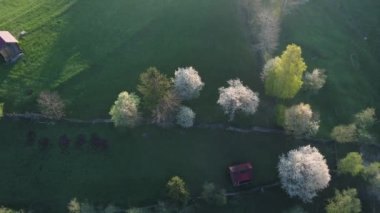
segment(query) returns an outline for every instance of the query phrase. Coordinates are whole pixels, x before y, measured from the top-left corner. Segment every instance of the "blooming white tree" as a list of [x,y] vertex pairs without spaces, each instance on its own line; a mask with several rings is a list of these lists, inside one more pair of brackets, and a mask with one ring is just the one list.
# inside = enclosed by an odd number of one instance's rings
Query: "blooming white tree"
[[265,82],[265,80],[269,74],[269,72],[270,72],[274,69],[275,63],[276,62],[274,58],[270,59],[269,59],[264,66],[264,67],[260,75],[261,80],[264,82]]
[[241,111],[246,114],[250,115],[256,112],[259,104],[259,100],[258,93],[253,92],[252,90],[242,84],[242,82],[238,79],[234,79],[236,80],[231,80],[227,81],[230,87],[223,87],[219,88],[219,92],[220,96],[217,102],[224,110],[225,114],[229,115],[229,120],[231,121],[234,119],[236,111]]
[[324,86],[326,82],[327,76],[325,73],[325,70],[321,69],[315,69],[311,72],[309,72],[305,73],[304,78],[304,85],[303,83],[304,88],[310,90],[314,91],[318,91],[320,89]]
[[314,116],[311,108],[309,104],[300,103],[299,105],[295,105],[285,110],[284,121],[284,127],[287,133],[295,135],[296,137],[300,137],[304,136],[308,137],[314,135],[318,132],[319,126],[319,119],[315,118],[317,116]]
[[136,95],[135,94],[124,91],[119,94],[117,99],[111,109],[109,113],[111,115],[111,119],[114,123],[115,126],[122,126],[133,127],[137,125],[140,119],[140,114],[138,110],[138,109],[140,102],[140,98]]
[[329,173],[329,169],[326,163],[324,156],[320,154],[317,148],[308,145],[289,151],[287,155],[280,156],[280,160],[278,165],[278,169],[281,183],[284,190],[288,193],[290,197],[298,197],[304,202],[311,202],[318,192],[324,189],[328,186],[331,177]]
[[192,67],[187,67],[185,68],[178,68],[175,72],[175,76],[173,80],[174,84],[175,91],[176,91],[182,100],[189,100],[195,98],[199,96],[201,90],[203,89],[204,85],[197,71]]
[[185,106],[181,106],[179,110],[176,118],[177,120],[177,124],[184,128],[189,128],[193,126],[195,117],[196,115],[191,108]]
[[37,101],[37,102],[41,112],[44,116],[50,119],[54,119],[58,120],[65,116],[65,104],[57,92],[44,91],[39,94]]

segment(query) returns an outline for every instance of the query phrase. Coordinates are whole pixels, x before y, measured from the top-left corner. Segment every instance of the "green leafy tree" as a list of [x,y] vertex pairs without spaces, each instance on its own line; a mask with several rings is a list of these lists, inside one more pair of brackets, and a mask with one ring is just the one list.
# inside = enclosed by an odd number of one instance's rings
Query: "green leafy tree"
[[335,197],[329,200],[328,204],[326,207],[326,212],[329,213],[357,213],[361,212],[361,202],[359,198],[357,196],[357,190],[355,189],[346,189],[348,190],[344,190],[341,192],[337,190],[336,189],[335,196]]
[[125,91],[126,92],[121,92],[118,96],[118,97],[111,109],[109,113],[111,115],[111,119],[114,123],[115,126],[124,126],[133,127],[137,125],[140,120],[140,115],[138,109],[140,102],[140,98],[136,95],[132,93],[131,94]]
[[380,162],[374,162],[364,168],[363,174],[364,178],[368,181],[373,185],[377,187],[380,187]]
[[369,131],[371,127],[375,124],[376,120],[375,108],[368,108],[354,115],[354,123],[357,127],[357,129],[358,141],[367,143],[371,143],[375,141],[375,139]]
[[174,201],[182,204],[186,204],[190,197],[190,194],[187,189],[186,186],[185,182],[179,177],[178,176],[174,176],[168,181],[167,186],[167,193],[168,197]]
[[282,53],[283,54],[279,57],[274,58],[274,61],[270,60],[271,66],[266,66],[265,74],[263,74],[265,82],[265,90],[268,95],[274,96],[283,99],[289,99],[294,97],[298,92],[302,86],[303,82],[302,80],[303,74],[307,68],[307,67],[302,56],[302,52],[300,47],[294,44],[292,44],[287,46],[286,50]]
[[138,86],[138,90],[143,96],[143,105],[146,110],[150,112],[155,109],[158,104],[159,104],[161,99],[170,91],[172,87],[172,83],[169,78],[168,78],[163,74],[160,73],[158,69],[154,67],[150,67],[144,72],[140,75],[140,83]]
[[363,172],[364,168],[362,156],[359,153],[355,152],[351,152],[347,154],[345,158],[341,159],[338,163],[338,172],[342,174],[349,174],[353,176],[356,176],[362,172]]
[[227,203],[227,199],[225,195],[225,190],[223,189],[219,189],[212,183],[205,183],[203,186],[203,190],[201,196],[201,198],[209,204],[214,205],[221,206],[226,204]]
[[373,126],[376,120],[375,108],[366,108],[366,109],[354,115],[354,122],[358,128],[363,129],[367,129]]

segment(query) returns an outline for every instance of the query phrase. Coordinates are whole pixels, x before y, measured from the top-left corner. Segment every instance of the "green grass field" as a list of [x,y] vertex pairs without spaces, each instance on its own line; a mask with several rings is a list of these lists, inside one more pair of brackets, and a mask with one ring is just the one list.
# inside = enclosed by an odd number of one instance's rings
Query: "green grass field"
[[[9,30],[16,35],[24,29],[28,33],[21,43],[26,56],[14,66],[0,65],[0,102],[5,102],[5,112],[19,112],[36,111],[35,98],[41,90],[57,90],[67,102],[69,117],[86,119],[93,118],[107,118],[110,106],[121,90],[135,91],[139,74],[150,66],[155,66],[168,75],[173,75],[175,68],[182,66],[195,66],[206,85],[199,99],[188,103],[198,115],[198,122],[225,122],[226,118],[216,104],[218,87],[223,86],[228,79],[239,77],[254,90],[260,93],[262,103],[257,114],[250,118],[240,117],[235,125],[247,125],[274,126],[274,99],[266,97],[259,76],[261,69],[259,58],[251,49],[247,30],[237,2],[226,0],[109,0],[2,0],[0,8],[0,30]],[[225,168],[235,162],[250,161],[254,164],[254,185],[269,183],[277,180],[276,166],[279,155],[305,142],[280,135],[240,134],[215,130],[200,130],[162,129],[148,126],[135,129],[116,129],[109,125],[76,125],[61,123],[52,126],[26,122],[13,122],[2,120],[0,127],[0,204],[15,207],[33,208],[38,212],[65,212],[65,206],[73,196],[99,204],[113,203],[125,207],[149,205],[164,197],[164,186],[169,176],[178,175],[184,177],[194,195],[200,194],[201,186],[205,181],[212,181],[232,191]],[[349,122],[352,114],[368,106],[380,108],[380,41],[380,3],[375,0],[349,0],[341,4],[325,0],[312,0],[285,17],[282,28],[280,53],[289,42],[302,45],[305,60],[310,69],[317,67],[326,68],[329,76],[327,84],[317,96],[302,92],[289,103],[308,102],[321,114],[321,136],[325,138],[334,125]],[[207,212],[280,212],[300,202],[290,198],[278,188],[266,192],[233,199],[225,209],[203,210]],[[109,150],[99,153],[86,146],[82,151],[70,146],[68,154],[61,153],[57,143],[59,135],[65,134],[74,139],[80,132],[88,136],[95,132],[110,142]],[[38,137],[49,137],[53,144],[49,150],[41,152],[36,145],[28,147],[25,143],[25,135],[30,130],[34,130]],[[331,187],[320,195],[314,204],[304,206],[311,212],[321,212],[326,199],[332,196],[334,186],[343,187],[335,178]],[[331,147],[327,145],[318,145],[332,167],[335,162]],[[338,151],[339,157],[355,147],[339,146]],[[364,201],[364,209],[370,205]],[[375,131],[380,132],[378,124]]]

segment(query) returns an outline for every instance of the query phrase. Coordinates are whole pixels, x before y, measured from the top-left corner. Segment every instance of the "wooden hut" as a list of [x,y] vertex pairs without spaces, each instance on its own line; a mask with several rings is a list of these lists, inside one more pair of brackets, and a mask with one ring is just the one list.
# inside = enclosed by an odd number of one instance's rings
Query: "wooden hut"
[[18,44],[18,41],[10,32],[6,31],[0,31],[0,62],[2,61],[6,63],[12,63],[18,60],[23,54],[21,49]]
[[240,164],[228,167],[230,176],[233,186],[240,186],[251,182],[252,180],[252,167],[251,163],[242,163],[244,164]]

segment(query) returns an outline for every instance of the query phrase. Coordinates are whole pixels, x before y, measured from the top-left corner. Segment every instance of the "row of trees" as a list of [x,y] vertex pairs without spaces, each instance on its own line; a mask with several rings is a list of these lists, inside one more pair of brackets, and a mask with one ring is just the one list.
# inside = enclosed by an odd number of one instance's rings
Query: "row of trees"
[[361,142],[365,142],[369,143],[374,142],[374,137],[370,134],[369,130],[373,127],[376,121],[376,114],[374,108],[367,108],[362,111],[354,115],[353,123],[346,125],[339,125],[334,128],[331,133],[331,138],[340,143]]
[[[111,118],[116,126],[124,126],[133,127],[141,122],[142,114],[150,118],[151,122],[163,126],[173,123],[175,119],[177,124],[185,128],[193,126],[196,114],[188,107],[181,105],[181,102],[190,100],[198,97],[204,85],[197,71],[190,67],[185,68],[180,68],[176,71],[173,79],[171,80],[160,72],[155,68],[150,68],[140,75],[140,82],[138,89],[142,96],[141,100],[135,93],[121,92],[110,111]],[[241,112],[250,115],[254,114],[257,110],[259,103],[258,93],[256,93],[246,86],[238,79],[227,80],[228,87],[223,87],[219,88],[219,98],[217,102],[228,116],[230,121],[234,119],[236,113]]]
[[[132,208],[125,211],[120,208],[116,206],[111,204],[105,207],[97,207],[87,201],[81,202],[76,198],[74,198],[69,202],[67,206],[69,213],[113,213],[117,212],[136,213],[159,213],[178,212],[186,207],[191,198],[190,193],[188,189],[184,180],[178,176],[174,176],[167,181],[166,188],[167,202],[158,202],[157,206],[146,208]],[[206,182],[203,186],[202,192],[199,198],[196,198],[192,201],[196,202],[201,201],[201,203],[209,205],[220,206],[227,204],[227,199],[225,195],[225,190],[220,188],[216,187],[214,183]]]
[[356,176],[360,176],[374,187],[380,188],[380,162],[374,162],[365,164],[360,153],[356,152],[349,152],[344,158],[339,161],[338,166],[338,172],[341,174],[347,174],[355,177]]
[[171,124],[176,120],[179,125],[186,128],[190,127],[193,125],[195,117],[195,113],[188,107],[180,105],[184,101],[188,101],[198,97],[204,85],[197,71],[193,67],[180,68],[175,71],[174,78],[170,79],[166,76],[158,71],[157,68],[151,67],[149,69],[140,75],[140,82],[137,88],[142,97],[142,99],[134,93],[129,93],[126,91],[120,93],[109,113],[115,126],[122,126],[133,127],[139,124],[142,120],[143,116],[148,117],[151,122],[161,126],[166,126]]

